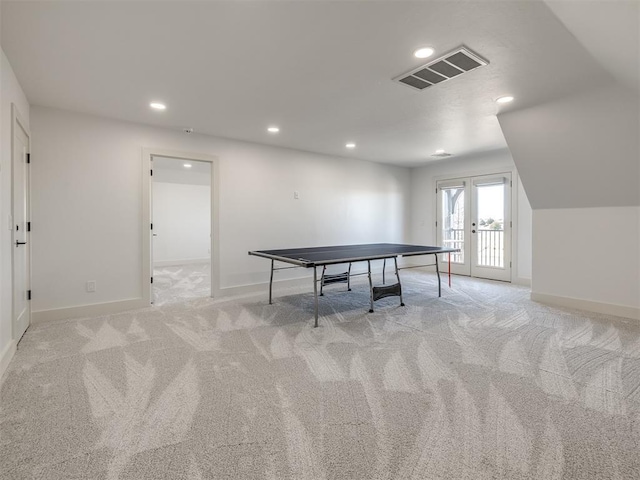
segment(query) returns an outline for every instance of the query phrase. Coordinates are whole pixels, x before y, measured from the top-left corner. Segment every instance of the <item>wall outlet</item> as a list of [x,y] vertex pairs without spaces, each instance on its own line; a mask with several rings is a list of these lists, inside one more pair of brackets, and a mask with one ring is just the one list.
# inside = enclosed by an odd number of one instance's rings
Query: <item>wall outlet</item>
[[96,281],[94,280],[90,281],[87,281],[86,287],[86,291],[92,293],[96,291]]

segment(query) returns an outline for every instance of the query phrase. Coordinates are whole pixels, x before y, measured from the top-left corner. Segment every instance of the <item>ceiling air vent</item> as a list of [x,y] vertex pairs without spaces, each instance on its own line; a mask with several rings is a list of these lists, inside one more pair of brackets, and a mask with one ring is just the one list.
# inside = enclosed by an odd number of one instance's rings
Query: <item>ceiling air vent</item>
[[427,88],[488,64],[489,62],[465,47],[461,46],[437,59],[393,79],[410,87],[420,90]]
[[444,158],[452,156],[452,154],[450,153],[443,152],[441,153],[435,153],[431,155],[433,157]]

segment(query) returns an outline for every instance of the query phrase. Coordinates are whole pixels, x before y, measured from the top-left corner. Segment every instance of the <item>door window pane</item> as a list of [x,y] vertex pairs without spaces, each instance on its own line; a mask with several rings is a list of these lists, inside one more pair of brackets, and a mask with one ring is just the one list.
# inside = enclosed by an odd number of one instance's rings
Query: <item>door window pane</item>
[[477,231],[477,266],[499,267],[504,268],[504,237],[505,233],[504,229],[505,207],[504,201],[505,195],[505,183],[489,185],[479,185],[476,187],[478,220]]
[[464,244],[465,240],[464,236],[465,214],[464,203],[465,205],[464,192],[464,187],[441,189],[442,199],[442,232],[443,246],[447,247],[460,249],[460,252],[451,254],[451,263],[464,263]]

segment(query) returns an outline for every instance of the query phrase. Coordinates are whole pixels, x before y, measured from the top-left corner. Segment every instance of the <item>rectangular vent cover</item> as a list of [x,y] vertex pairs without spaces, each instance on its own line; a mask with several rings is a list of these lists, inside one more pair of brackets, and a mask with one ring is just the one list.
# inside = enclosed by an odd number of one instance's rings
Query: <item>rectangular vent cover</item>
[[422,90],[488,64],[489,62],[473,52],[464,46],[462,46],[434,60],[427,64],[414,69],[411,71],[392,79],[417,90]]

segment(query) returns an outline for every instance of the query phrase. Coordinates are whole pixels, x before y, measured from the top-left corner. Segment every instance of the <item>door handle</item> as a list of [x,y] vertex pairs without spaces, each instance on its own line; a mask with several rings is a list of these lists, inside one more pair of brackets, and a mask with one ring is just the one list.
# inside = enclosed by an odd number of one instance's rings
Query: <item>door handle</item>
[[472,233],[476,233],[476,230],[472,230]]
[[16,246],[23,245],[24,245],[28,242],[24,242],[16,241]]

